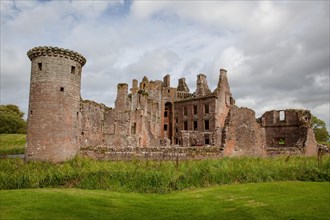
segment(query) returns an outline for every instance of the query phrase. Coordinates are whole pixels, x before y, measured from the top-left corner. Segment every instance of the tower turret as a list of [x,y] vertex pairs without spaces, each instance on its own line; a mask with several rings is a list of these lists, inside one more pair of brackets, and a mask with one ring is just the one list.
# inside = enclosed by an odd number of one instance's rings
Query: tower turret
[[26,161],[33,160],[37,160],[57,162],[64,161],[73,158],[79,152],[79,119],[81,75],[82,68],[86,62],[86,59],[78,53],[70,50],[54,47],[36,47],[26,52],[31,61],[31,72],[28,119],[27,140],[27,147],[25,157]]

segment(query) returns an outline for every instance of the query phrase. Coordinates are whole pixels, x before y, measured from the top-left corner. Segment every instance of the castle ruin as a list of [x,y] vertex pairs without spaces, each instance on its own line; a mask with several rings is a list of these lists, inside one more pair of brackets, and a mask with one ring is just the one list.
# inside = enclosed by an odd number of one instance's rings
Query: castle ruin
[[35,47],[26,53],[32,62],[31,69],[31,76],[28,121],[26,160],[39,160],[57,162],[68,160],[80,153],[98,158],[101,153],[103,159],[128,159],[139,157],[170,159],[176,157],[197,158],[231,156],[262,156],[284,154],[312,155],[317,153],[317,146],[311,126],[311,113],[307,110],[295,110],[291,109],[280,111],[275,110],[264,113],[260,118],[256,119],[254,110],[237,107],[230,91],[226,70],[221,69],[217,86],[213,91],[208,87],[206,76],[202,74],[197,75],[196,90],[192,93],[186,84],[184,78],[179,79],[177,87],[170,87],[170,75],[166,75],[162,80],[150,80],[145,76],[140,83],[134,78],[131,87],[124,82],[117,85],[117,96],[114,108],[110,108],[102,104],[87,100],[82,100],[80,92],[82,68],[87,61],[83,56],[73,51],[55,47]]

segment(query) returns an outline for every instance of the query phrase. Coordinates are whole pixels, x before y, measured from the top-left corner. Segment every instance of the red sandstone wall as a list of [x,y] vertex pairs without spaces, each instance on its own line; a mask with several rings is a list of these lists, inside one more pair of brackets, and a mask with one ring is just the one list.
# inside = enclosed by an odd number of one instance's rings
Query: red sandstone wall
[[255,113],[253,110],[246,108],[239,108],[236,106],[234,106],[230,109],[223,133],[224,156],[266,156],[265,140],[264,137],[263,130],[260,125],[256,122]]

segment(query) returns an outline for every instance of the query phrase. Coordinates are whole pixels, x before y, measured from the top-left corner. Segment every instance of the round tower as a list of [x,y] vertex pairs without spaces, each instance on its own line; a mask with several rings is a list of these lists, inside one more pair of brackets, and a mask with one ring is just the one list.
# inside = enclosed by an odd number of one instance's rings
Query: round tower
[[37,160],[59,162],[73,158],[79,152],[79,118],[81,77],[82,66],[86,63],[86,59],[78,53],[70,50],[54,47],[36,47],[26,52],[32,63],[31,70],[29,104],[27,138],[27,146],[25,156],[26,161]]

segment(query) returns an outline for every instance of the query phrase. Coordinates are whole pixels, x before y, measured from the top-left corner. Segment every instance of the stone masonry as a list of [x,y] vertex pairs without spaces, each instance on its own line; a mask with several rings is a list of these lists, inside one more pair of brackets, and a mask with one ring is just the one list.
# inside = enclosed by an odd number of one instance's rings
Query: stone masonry
[[317,148],[313,132],[311,128],[311,113],[307,110],[298,110],[268,111],[260,118],[256,120],[254,110],[246,108],[238,108],[230,91],[226,70],[221,69],[217,86],[213,91],[208,87],[206,75],[197,74],[196,91],[190,92],[184,78],[179,79],[178,87],[170,87],[170,75],[166,75],[162,80],[150,80],[145,76],[140,83],[136,79],[132,79],[132,87],[125,83],[119,83],[117,87],[117,97],[113,108],[88,100],[82,100],[80,96],[81,71],[86,59],[81,55],[72,51],[54,47],[37,47],[28,51],[28,56],[32,62],[31,75],[27,141],[26,160],[42,160],[56,162],[68,160],[80,153],[100,159],[130,159],[135,158],[168,159],[183,158],[188,159],[227,156],[262,156],[284,154],[290,154],[311,155],[316,154]]

